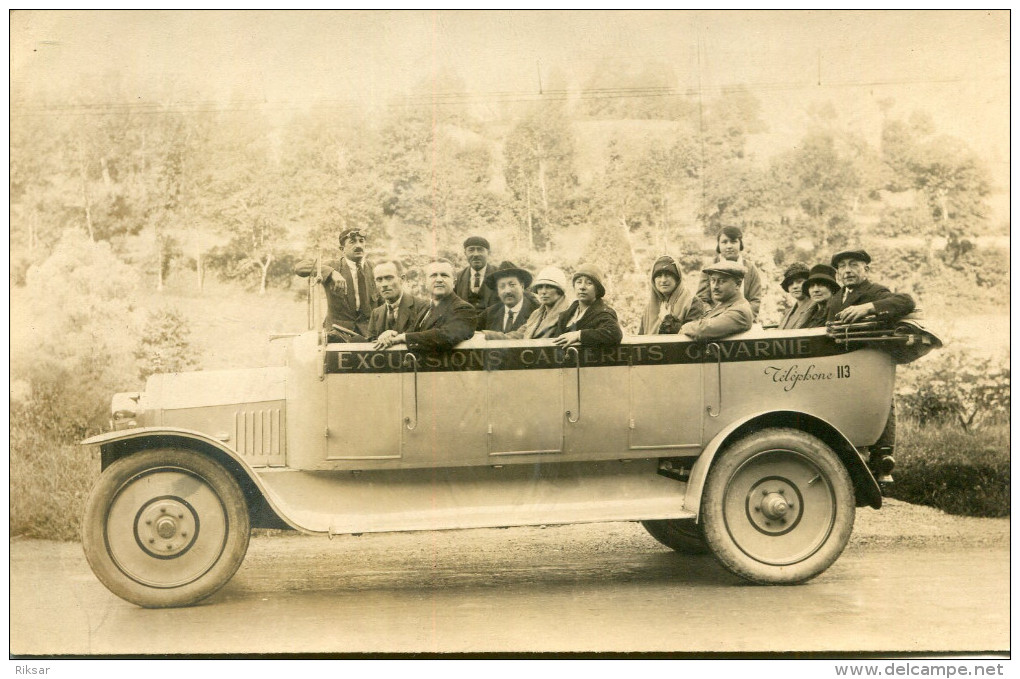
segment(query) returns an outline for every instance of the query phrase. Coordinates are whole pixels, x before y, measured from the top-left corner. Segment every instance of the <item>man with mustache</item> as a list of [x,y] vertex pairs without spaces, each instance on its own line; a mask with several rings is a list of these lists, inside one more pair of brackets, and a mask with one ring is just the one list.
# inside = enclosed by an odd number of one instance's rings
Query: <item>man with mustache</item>
[[[915,302],[909,295],[893,292],[886,287],[869,280],[871,257],[864,249],[839,251],[831,259],[831,264],[837,273],[837,278],[844,286],[828,300],[827,323],[853,323],[870,319],[896,321],[915,310]],[[893,482],[891,472],[894,466],[896,416],[893,403],[885,428],[877,441],[870,448],[869,467],[879,483],[884,485]]]
[[471,303],[475,308],[477,316],[482,316],[487,308],[499,301],[495,290],[485,285],[486,278],[496,272],[496,267],[487,264],[490,251],[490,244],[485,238],[478,236],[471,236],[464,241],[464,250],[468,265],[457,274],[454,291],[460,298]]
[[295,266],[294,271],[296,275],[304,277],[312,276],[323,285],[327,300],[327,311],[324,323],[329,341],[363,341],[370,333],[371,312],[381,301],[375,286],[373,266],[365,260],[367,239],[363,231],[357,228],[348,228],[339,234],[339,244],[342,256],[339,261],[320,265],[314,260],[301,260]]
[[522,327],[535,309],[541,305],[527,289],[531,284],[532,276],[528,271],[519,268],[511,262],[505,260],[495,272],[486,277],[485,282],[486,286],[497,291],[499,302],[487,308],[479,318],[479,331],[495,331],[501,333],[510,333]]

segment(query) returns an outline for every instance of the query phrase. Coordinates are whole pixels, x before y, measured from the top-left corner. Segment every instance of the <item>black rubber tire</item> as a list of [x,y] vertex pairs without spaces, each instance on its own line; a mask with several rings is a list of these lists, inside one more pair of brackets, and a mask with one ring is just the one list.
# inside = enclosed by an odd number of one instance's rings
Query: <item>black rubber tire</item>
[[709,553],[709,549],[705,541],[700,525],[693,519],[666,519],[664,520],[652,520],[640,522],[650,535],[662,544],[679,553],[690,555],[699,555]]
[[703,493],[700,519],[707,545],[719,561],[733,573],[753,582],[764,584],[794,584],[807,581],[823,572],[839,557],[849,540],[855,517],[855,501],[852,483],[847,470],[836,454],[820,440],[799,430],[776,428],[757,433],[738,441],[720,453],[708,473]]
[[[82,539],[85,555],[95,575],[112,593],[143,608],[187,607],[211,595],[229,581],[244,560],[250,538],[250,518],[245,498],[235,479],[217,462],[197,452],[185,449],[167,448],[140,452],[116,461],[105,470],[88,498],[82,524]],[[170,549],[169,555],[156,552]]]

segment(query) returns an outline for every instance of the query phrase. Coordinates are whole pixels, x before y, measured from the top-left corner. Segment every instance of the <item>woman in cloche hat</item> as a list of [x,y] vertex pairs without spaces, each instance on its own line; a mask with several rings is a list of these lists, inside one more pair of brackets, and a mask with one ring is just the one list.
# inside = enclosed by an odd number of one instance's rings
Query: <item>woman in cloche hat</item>
[[601,271],[593,265],[583,265],[573,274],[572,283],[576,299],[559,317],[555,331],[554,344],[565,347],[579,345],[604,345],[615,346],[620,344],[623,334],[615,311],[603,301],[606,291]]
[[546,267],[541,270],[529,289],[536,295],[541,303],[541,307],[533,311],[524,325],[516,330],[506,333],[490,330],[483,330],[486,339],[525,339],[546,338],[554,336],[559,315],[566,310],[569,302],[566,296],[566,274],[558,267]]

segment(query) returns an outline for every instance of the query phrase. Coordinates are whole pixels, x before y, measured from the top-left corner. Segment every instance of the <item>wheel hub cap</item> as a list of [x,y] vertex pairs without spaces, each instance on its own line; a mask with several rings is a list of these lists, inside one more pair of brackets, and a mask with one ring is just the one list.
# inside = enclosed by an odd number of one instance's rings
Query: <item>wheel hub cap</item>
[[135,526],[139,544],[149,554],[159,557],[171,557],[179,555],[191,547],[197,537],[198,529],[198,520],[192,507],[180,498],[155,498],[140,509]]

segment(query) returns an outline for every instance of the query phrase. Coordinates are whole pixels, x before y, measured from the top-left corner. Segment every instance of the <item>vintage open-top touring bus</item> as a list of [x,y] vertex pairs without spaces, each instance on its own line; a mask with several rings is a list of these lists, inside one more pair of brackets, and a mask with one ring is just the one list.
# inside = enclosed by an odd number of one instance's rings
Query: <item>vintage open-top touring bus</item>
[[322,535],[639,520],[658,541],[681,552],[710,551],[732,572],[758,583],[800,583],[819,574],[835,561],[849,540],[857,506],[881,507],[881,491],[865,462],[865,449],[879,437],[890,411],[896,364],[915,360],[940,342],[917,324],[863,324],[795,331],[757,330],[706,344],[666,335],[628,337],[616,347],[555,347],[550,340],[488,341],[478,335],[444,354],[416,354],[399,347],[377,352],[368,344],[327,344],[316,331],[292,336],[284,367],[153,375],[142,392],[113,396],[113,431],[84,441],[100,447],[103,472],[88,501],[83,522],[83,548],[96,575],[116,595],[147,608],[187,605],[210,595],[228,581],[244,559],[251,527],[283,527]]

